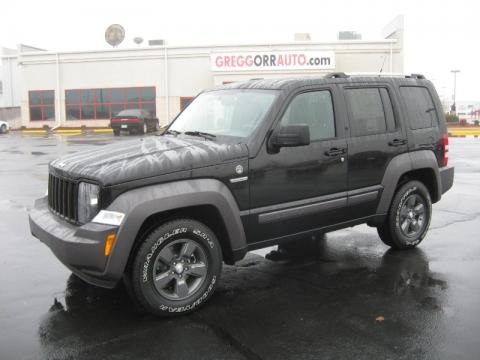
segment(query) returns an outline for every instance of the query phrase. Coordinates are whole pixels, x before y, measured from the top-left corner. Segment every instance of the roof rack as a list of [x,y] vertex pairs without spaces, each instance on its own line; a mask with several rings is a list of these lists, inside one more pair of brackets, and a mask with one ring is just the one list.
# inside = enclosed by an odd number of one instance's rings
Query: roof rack
[[423,80],[427,78],[424,75],[415,73],[409,74],[399,73],[377,72],[376,73],[370,72],[361,73],[361,72],[357,73],[353,73],[335,72],[325,74],[324,78],[338,78],[361,77],[401,77],[406,78],[419,79]]

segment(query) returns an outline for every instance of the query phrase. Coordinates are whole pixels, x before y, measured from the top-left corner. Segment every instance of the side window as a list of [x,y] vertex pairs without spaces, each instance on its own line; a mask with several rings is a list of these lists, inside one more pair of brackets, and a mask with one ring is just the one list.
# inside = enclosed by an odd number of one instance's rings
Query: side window
[[377,134],[386,132],[386,120],[381,96],[378,88],[364,88],[360,89],[345,89],[346,98],[351,114],[351,121],[350,125],[352,130],[352,136],[359,136]]
[[411,86],[401,86],[400,89],[401,94],[404,99],[406,106],[411,128],[411,130],[435,127],[438,123],[437,113],[431,96],[427,88]]
[[385,114],[386,118],[387,129],[388,131],[392,131],[396,129],[396,125],[394,113],[390,96],[389,95],[388,90],[385,88],[380,88],[380,92],[383,104]]
[[312,141],[331,138],[335,137],[335,125],[333,107],[331,93],[327,90],[321,91],[314,91],[300,94],[295,97],[289,105],[281,120],[281,125],[305,124],[309,126],[310,134],[310,140]]

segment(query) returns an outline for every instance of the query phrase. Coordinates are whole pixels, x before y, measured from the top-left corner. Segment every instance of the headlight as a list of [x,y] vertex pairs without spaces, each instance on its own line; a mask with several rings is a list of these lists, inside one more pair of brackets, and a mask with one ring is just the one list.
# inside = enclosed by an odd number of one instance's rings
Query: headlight
[[90,183],[80,182],[78,190],[78,221],[81,223],[86,223],[90,221],[98,212],[99,193],[99,186]]

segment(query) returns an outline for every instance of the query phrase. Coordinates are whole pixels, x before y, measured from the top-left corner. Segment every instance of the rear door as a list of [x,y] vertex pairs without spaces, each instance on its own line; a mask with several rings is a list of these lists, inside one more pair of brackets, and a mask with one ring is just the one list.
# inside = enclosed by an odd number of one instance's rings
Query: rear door
[[382,189],[381,184],[386,167],[394,156],[407,151],[407,141],[405,131],[400,125],[398,107],[394,90],[389,84],[366,85],[360,86],[343,86],[344,94],[349,121],[347,143],[348,141],[348,163],[349,219],[356,219],[374,214]]

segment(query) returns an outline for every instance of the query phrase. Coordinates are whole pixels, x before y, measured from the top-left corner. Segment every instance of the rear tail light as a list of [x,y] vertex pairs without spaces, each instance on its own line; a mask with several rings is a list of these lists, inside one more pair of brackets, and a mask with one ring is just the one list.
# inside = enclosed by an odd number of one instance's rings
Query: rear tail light
[[448,164],[449,143],[449,141],[448,135],[446,132],[444,135],[443,133],[441,140],[441,144],[443,152],[442,162],[442,166],[447,166]]

